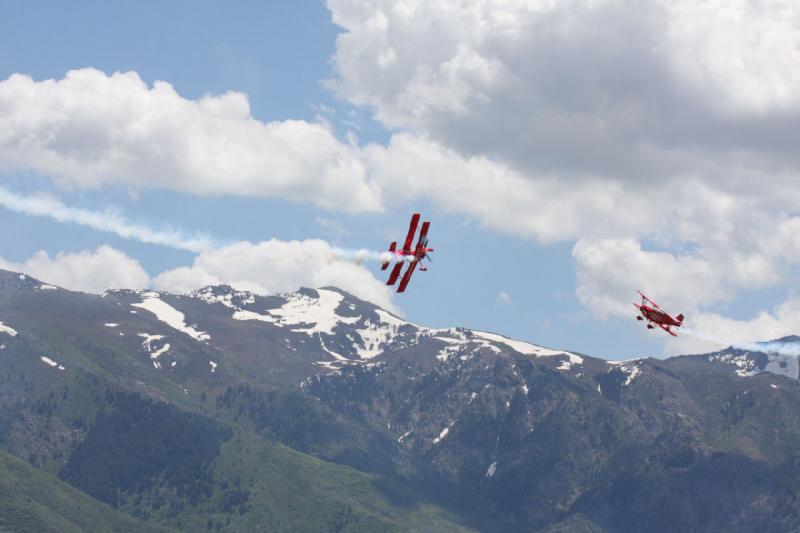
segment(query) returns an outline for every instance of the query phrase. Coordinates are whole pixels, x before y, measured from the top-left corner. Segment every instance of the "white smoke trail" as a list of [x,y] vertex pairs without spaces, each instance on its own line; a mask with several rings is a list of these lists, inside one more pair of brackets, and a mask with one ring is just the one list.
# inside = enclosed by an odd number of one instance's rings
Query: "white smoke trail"
[[733,342],[695,331],[686,327],[682,327],[680,331],[684,334],[693,336],[702,340],[745,351],[754,351],[789,356],[800,356],[800,343],[796,342],[782,341],[756,342]]
[[131,221],[114,210],[95,211],[67,206],[57,199],[43,195],[25,196],[14,193],[0,186],[0,205],[15,212],[28,215],[48,217],[57,221],[73,223],[91,228],[98,231],[113,233],[123,238],[149,244],[156,244],[197,253],[218,247],[220,243],[203,234],[187,234],[182,230],[170,228],[154,228]]
[[[44,195],[20,195],[0,186],[0,206],[21,214],[47,217],[60,222],[73,223],[91,228],[95,230],[115,234],[123,238],[149,244],[155,244],[196,253],[213,250],[226,244],[203,234],[188,234],[183,230],[172,228],[154,228],[145,224],[133,222],[115,210],[109,209],[96,211],[68,206],[56,198]],[[361,264],[366,261],[387,262],[395,262],[399,261],[410,262],[416,259],[412,256],[400,256],[388,251],[378,251],[363,249],[332,248],[331,261],[346,261]]]
[[800,343],[794,342],[771,341],[769,342],[760,342],[740,344],[733,345],[734,347],[742,350],[755,351],[788,356],[800,356]]
[[402,261],[407,262],[411,262],[416,259],[412,256],[400,256],[388,251],[377,251],[364,249],[352,250],[354,249],[333,248],[333,259],[351,261],[357,264],[361,264],[366,261],[374,261],[383,263],[388,262],[397,262]]

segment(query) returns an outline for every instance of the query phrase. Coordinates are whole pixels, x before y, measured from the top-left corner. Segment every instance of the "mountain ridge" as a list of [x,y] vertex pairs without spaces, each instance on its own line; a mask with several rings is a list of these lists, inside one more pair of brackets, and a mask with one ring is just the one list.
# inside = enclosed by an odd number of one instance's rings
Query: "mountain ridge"
[[[210,286],[181,295],[145,290],[114,290],[99,296],[43,287],[42,281],[0,271],[0,321],[15,334],[0,331],[0,363],[0,443],[4,449],[107,499],[119,490],[119,509],[177,530],[209,523],[221,531],[253,526],[269,516],[286,524],[296,519],[263,484],[275,469],[301,468],[317,460],[330,480],[317,494],[327,502],[307,524],[344,524],[342,529],[372,526],[415,530],[472,528],[488,531],[547,531],[570,526],[587,531],[632,531],[707,530],[785,530],[800,524],[800,511],[791,503],[800,491],[793,475],[800,463],[800,418],[793,407],[800,401],[800,384],[773,354],[729,348],[708,354],[610,361],[465,328],[425,328],[333,287],[262,296],[224,286]],[[158,458],[141,464],[127,459],[109,487],[97,476],[126,446],[140,454],[175,453],[189,445],[176,429],[219,437],[215,440],[194,439],[197,480]],[[120,442],[109,429],[139,423],[143,430]],[[719,513],[695,508],[685,495],[707,500]],[[362,498],[344,500],[343,486],[358,486]],[[169,437],[163,447],[152,448],[157,426]],[[708,477],[727,481],[719,486],[702,481]],[[251,463],[257,475],[249,475],[240,465]],[[289,491],[290,499],[304,502],[302,494]],[[637,500],[635,509],[626,509],[624,500]],[[741,480],[737,471],[753,474]]]

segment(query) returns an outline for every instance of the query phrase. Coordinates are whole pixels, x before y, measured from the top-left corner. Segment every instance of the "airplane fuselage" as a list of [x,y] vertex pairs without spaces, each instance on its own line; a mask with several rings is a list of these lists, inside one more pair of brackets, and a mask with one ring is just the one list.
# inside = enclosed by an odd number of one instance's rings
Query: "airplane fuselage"
[[681,322],[679,322],[666,313],[662,311],[645,306],[640,306],[640,310],[645,318],[649,321],[669,326],[681,326]]
[[406,260],[405,258],[409,258],[407,260],[411,262],[415,262],[420,261],[425,258],[428,254],[428,252],[432,252],[435,250],[432,248],[423,248],[419,251],[413,250],[407,251],[401,250],[397,250],[392,252],[396,257],[397,255],[399,261]]

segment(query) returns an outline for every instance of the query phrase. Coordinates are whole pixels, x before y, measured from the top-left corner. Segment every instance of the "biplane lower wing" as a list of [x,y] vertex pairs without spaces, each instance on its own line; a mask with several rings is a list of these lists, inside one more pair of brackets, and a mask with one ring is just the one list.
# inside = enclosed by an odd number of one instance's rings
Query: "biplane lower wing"
[[671,335],[675,337],[679,336],[678,335],[672,331],[669,327],[662,324],[656,324],[660,327],[665,331]]
[[[396,251],[396,241],[393,241],[390,245],[389,250],[392,254]],[[381,266],[381,270],[386,270],[388,267],[390,263],[389,261],[385,261]]]
[[402,267],[404,263],[400,262],[396,263],[391,272],[389,278],[385,284],[390,286],[394,284],[397,280],[401,271]]
[[409,266],[405,273],[397,290],[398,293],[404,292],[410,280],[414,270],[418,262],[414,260]]

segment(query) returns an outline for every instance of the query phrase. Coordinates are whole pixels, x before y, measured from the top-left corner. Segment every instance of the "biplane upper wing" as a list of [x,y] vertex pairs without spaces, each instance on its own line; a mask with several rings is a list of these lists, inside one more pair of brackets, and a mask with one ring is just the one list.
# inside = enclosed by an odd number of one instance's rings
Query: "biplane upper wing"
[[422,225],[420,232],[419,238],[417,242],[417,247],[421,246],[425,246],[425,242],[430,225],[430,221],[425,221]]
[[414,236],[416,232],[417,227],[420,217],[420,213],[414,213],[411,219],[408,233],[403,246],[403,252],[410,252]]
[[410,280],[414,270],[418,262],[419,261],[413,261],[409,266],[405,273],[397,290],[398,293],[404,292]]
[[642,292],[642,291],[637,289],[638,294],[639,293],[643,300],[643,302],[648,302],[653,305],[656,309],[661,309],[659,305],[643,293]]
[[389,278],[386,283],[386,285],[392,286],[397,280],[401,271],[403,264],[402,260],[401,262],[396,263],[391,272]]

